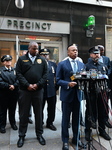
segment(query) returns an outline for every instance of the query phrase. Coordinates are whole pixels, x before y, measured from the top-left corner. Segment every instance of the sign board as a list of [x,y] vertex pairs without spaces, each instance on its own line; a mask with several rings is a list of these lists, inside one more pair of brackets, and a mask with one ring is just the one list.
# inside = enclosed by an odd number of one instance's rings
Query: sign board
[[6,17],[1,17],[0,15],[0,30],[11,30],[22,31],[37,32],[53,33],[64,34],[70,34],[70,23],[68,22],[54,21],[44,20],[32,19],[22,18]]

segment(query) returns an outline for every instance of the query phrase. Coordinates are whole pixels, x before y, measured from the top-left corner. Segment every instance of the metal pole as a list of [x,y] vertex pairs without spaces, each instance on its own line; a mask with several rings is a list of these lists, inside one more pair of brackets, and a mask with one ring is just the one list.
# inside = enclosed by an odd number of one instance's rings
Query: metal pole
[[17,34],[16,37],[16,62],[18,60],[19,54],[19,48],[18,50],[19,46],[19,39]]

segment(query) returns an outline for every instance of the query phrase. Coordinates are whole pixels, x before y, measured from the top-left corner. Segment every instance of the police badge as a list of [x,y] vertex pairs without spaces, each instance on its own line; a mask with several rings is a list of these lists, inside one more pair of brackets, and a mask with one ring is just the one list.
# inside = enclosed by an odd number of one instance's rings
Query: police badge
[[37,63],[40,64],[42,63],[42,60],[41,59],[37,59]]

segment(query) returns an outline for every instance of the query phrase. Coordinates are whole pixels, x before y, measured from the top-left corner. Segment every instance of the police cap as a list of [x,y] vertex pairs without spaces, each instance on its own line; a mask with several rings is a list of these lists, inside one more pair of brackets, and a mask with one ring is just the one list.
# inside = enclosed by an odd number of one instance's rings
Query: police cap
[[12,60],[12,56],[10,55],[5,55],[1,57],[1,62],[8,61]]
[[98,46],[93,46],[95,47],[91,47],[89,50],[89,53],[97,54],[100,53],[100,50]]
[[40,55],[49,55],[50,51],[49,49],[43,48],[45,49],[41,49],[39,52]]

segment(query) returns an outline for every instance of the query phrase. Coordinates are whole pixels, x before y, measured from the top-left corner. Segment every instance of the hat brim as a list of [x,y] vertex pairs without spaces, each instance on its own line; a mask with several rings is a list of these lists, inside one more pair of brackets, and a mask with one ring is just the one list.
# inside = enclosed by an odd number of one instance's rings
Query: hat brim
[[3,60],[3,62],[6,61],[11,61],[13,59],[9,59],[7,58]]
[[49,52],[41,52],[40,55],[49,55]]

